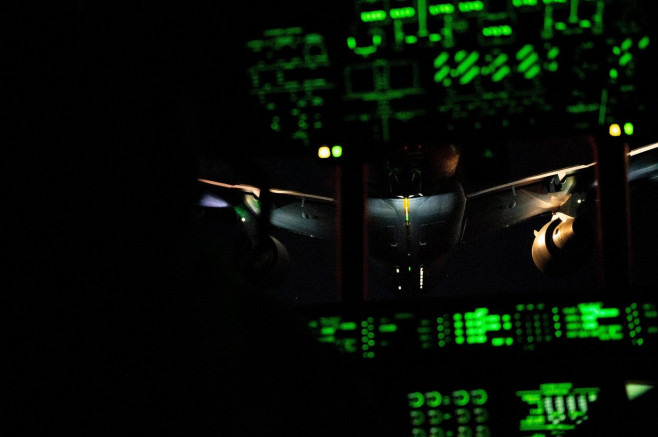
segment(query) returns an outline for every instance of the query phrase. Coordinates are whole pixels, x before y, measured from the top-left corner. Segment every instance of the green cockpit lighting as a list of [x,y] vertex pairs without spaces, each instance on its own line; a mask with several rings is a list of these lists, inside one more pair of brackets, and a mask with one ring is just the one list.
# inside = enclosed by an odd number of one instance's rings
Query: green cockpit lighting
[[[522,0],[392,1],[356,0],[344,26],[326,27],[313,25],[311,20],[304,21],[306,28],[299,24],[267,30],[244,44],[251,60],[248,70],[252,96],[265,113],[263,125],[271,134],[308,146],[336,136],[325,133],[341,133],[343,124],[377,141],[386,142],[409,133],[427,134],[437,129],[451,132],[490,131],[494,133],[541,129],[584,132],[608,126],[631,115],[638,126],[650,106],[647,93],[640,93],[651,76],[650,21],[644,17],[618,13],[615,3],[607,0]],[[633,127],[620,124],[620,135],[632,135]]]
[[524,432],[532,432],[542,436],[546,432],[556,435],[573,430],[589,418],[589,411],[591,407],[599,398],[600,387],[575,388],[571,382],[541,384],[539,389],[517,391],[515,395],[525,403],[528,409],[528,415],[520,421],[518,430]]

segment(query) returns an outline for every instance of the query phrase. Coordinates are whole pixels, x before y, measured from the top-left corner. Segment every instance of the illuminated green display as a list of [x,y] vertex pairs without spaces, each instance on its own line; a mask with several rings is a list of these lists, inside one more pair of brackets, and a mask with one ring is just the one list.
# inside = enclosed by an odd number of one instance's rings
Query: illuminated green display
[[[346,99],[372,103],[361,107],[357,105],[345,117],[347,121],[375,124],[382,140],[389,140],[395,129],[409,121],[431,117],[424,100],[431,94],[437,101],[433,109],[448,129],[483,127],[482,120],[495,119],[498,127],[514,127],[514,123],[541,124],[548,114],[571,114],[570,122],[577,128],[603,126],[616,116],[614,105],[627,100],[634,90],[616,85],[633,79],[636,69],[635,58],[650,45],[649,36],[637,34],[637,24],[613,23],[617,18],[605,0],[510,0],[506,2],[480,1],[417,1],[401,8],[388,1],[375,2],[356,0],[355,5],[361,27],[348,37],[347,47],[358,59],[346,66],[347,88]],[[403,62],[407,53],[406,61],[421,73],[420,81],[402,89],[395,85],[395,75],[386,73],[386,81],[364,84],[370,92],[352,92],[358,79],[350,75],[357,69],[380,66],[384,63]],[[613,27],[622,29],[622,37],[605,38],[605,47],[591,42]],[[561,107],[556,107],[551,98],[559,93],[571,96],[560,101]],[[592,73],[592,64],[586,59],[597,59],[602,67]],[[585,83],[594,80],[601,86],[596,89]],[[526,23],[537,23],[533,30]],[[579,90],[570,93],[564,87]],[[431,92],[433,86],[439,94]]]
[[459,388],[451,390],[437,390],[412,392],[407,394],[411,432],[411,436],[458,436],[462,435],[483,436],[490,435],[488,401],[489,397],[487,391],[481,388],[467,389]]
[[508,314],[501,315],[497,314],[489,314],[487,308],[477,308],[472,312],[456,313],[452,316],[454,320],[453,325],[454,329],[455,343],[460,344],[485,344],[489,343],[494,346],[512,345],[515,342],[511,334],[512,329],[511,316]]
[[386,315],[369,315],[362,318],[344,319],[337,316],[312,318],[308,325],[319,341],[325,343],[333,343],[342,352],[361,353],[362,358],[374,358],[377,353],[383,353],[397,346],[408,348],[411,344],[420,350],[436,350],[455,348],[483,348],[502,349],[513,348],[532,351],[545,345],[585,342],[598,344],[621,343],[634,347],[645,347],[647,343],[656,344],[658,333],[658,312],[655,304],[633,302],[626,306],[607,306],[600,302],[587,302],[569,306],[553,306],[542,303],[519,304],[503,310],[493,311],[484,306],[464,311],[452,311],[434,315],[408,312],[399,312]]
[[363,358],[373,358],[374,354],[373,350],[376,344],[375,337],[375,332],[374,317],[368,317],[367,319],[361,322],[361,349]]
[[[502,387],[490,383],[468,386],[460,384],[454,385],[445,380],[438,384],[428,383],[419,388],[416,384],[397,394],[399,402],[406,401],[408,435],[420,437],[497,436],[542,437],[569,435],[600,435],[601,430],[583,426],[586,422],[600,423],[603,416],[610,413],[611,403],[619,401],[619,393],[609,384],[581,385],[559,379],[545,382],[541,380],[531,383],[506,382]],[[627,398],[633,400],[654,389],[653,384],[625,383]]]
[[333,28],[315,27],[301,17],[298,26],[263,30],[261,37],[245,42],[252,61],[247,73],[251,81],[251,94],[266,114],[265,128],[314,149],[322,142],[345,140],[324,135],[324,130],[343,133],[330,123],[345,123],[375,141],[389,141],[420,129],[456,133],[476,130],[513,131],[517,128],[538,128],[551,123],[565,129],[590,130],[622,122],[626,135],[638,135],[641,124],[631,114],[646,114],[648,105],[636,83],[637,77],[650,77],[652,41],[648,34],[652,22],[640,14],[625,14],[616,0],[419,0],[413,1],[373,0],[355,0],[347,22]]
[[325,40],[323,36],[317,33],[305,33],[301,27],[264,30],[262,38],[246,42],[246,48],[254,57],[254,61],[248,72],[251,82],[251,94],[256,97],[260,106],[266,110],[269,115],[269,128],[275,132],[284,132],[293,139],[305,145],[311,145],[312,132],[323,128],[325,123],[324,110],[328,97],[336,85],[325,78],[331,65]]
[[562,310],[565,323],[566,334],[567,338],[589,338],[593,337],[604,341],[613,340],[619,340],[623,339],[623,327],[622,323],[606,323],[610,320],[619,320],[620,310],[617,308],[602,308],[602,303],[588,303],[586,304],[581,304],[576,307],[569,307]]
[[547,435],[542,432],[547,432],[551,435],[558,435],[574,429],[588,419],[590,406],[598,400],[600,388],[596,387],[580,388],[574,387],[572,383],[548,383],[540,385],[539,389],[517,391],[516,395],[528,406],[528,415],[520,421],[519,430],[524,436]]
[[341,322],[341,317],[321,317],[320,319],[311,321],[308,325],[311,329],[319,334],[317,338],[319,342],[326,343],[332,343],[336,345],[339,350],[350,353],[358,352],[358,339],[351,335],[349,336],[339,335],[347,332],[356,333],[358,325],[354,322]]

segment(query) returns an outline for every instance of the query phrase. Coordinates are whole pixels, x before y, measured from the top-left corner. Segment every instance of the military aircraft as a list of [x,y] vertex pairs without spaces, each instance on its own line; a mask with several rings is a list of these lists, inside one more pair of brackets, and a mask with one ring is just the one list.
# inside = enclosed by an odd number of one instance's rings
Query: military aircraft
[[[368,255],[387,265],[391,276],[392,292],[406,295],[423,292],[435,278],[454,248],[461,243],[474,240],[481,234],[512,226],[542,215],[546,216],[546,224],[535,232],[535,238],[529,253],[538,269],[549,275],[565,275],[577,269],[593,248],[596,229],[596,162],[562,168],[467,193],[455,175],[460,153],[451,145],[438,148],[415,144],[399,147],[394,156],[379,167],[369,182],[367,204]],[[229,209],[235,212],[244,237],[242,245],[251,260],[252,276],[258,278],[261,284],[274,287],[284,282],[291,258],[285,246],[268,232],[269,225],[313,238],[331,239],[336,237],[337,202],[335,198],[291,190],[271,188],[265,190],[250,184],[233,184],[207,178],[200,178],[202,193],[199,205],[205,209]],[[627,170],[629,185],[645,181],[658,181],[658,143],[630,150]]]

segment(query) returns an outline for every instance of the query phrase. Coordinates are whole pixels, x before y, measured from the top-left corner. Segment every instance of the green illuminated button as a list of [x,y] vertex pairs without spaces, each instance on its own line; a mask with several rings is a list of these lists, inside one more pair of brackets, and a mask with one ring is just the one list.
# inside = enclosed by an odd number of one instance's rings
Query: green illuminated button
[[[443,413],[438,410],[429,410],[427,414],[428,418],[428,421],[430,425],[439,425],[443,420]],[[434,434],[429,434],[432,435]]]
[[411,411],[410,412],[411,422],[413,426],[419,426],[425,423],[425,416],[423,412],[418,410],[413,410]]
[[482,389],[475,389],[477,390],[472,390],[470,393],[473,404],[476,405],[480,406],[485,404],[486,403],[488,399],[488,395],[486,391]]
[[436,5],[430,5],[429,7],[429,11],[430,15],[449,14],[453,14],[455,9],[453,4],[438,4]]
[[481,11],[484,9],[484,5],[482,1],[465,1],[467,2],[462,2],[458,3],[458,7],[460,11],[460,12],[464,12]]
[[411,7],[406,7],[402,8],[394,8],[389,11],[391,18],[396,19],[407,18],[415,16],[415,9]]
[[339,329],[344,330],[354,330],[358,327],[357,326],[355,322],[343,322],[339,325]]
[[452,393],[453,400],[456,405],[459,406],[464,406],[468,404],[470,400],[470,395],[468,391],[464,390],[457,390]]
[[425,398],[428,406],[433,408],[437,407],[441,405],[443,399],[441,394],[437,391],[433,391],[425,393]]
[[423,406],[425,402],[425,399],[422,393],[418,392],[413,392],[415,393],[409,393],[408,396],[409,406],[412,408],[419,408]]
[[364,22],[369,22],[382,21],[386,19],[386,12],[382,10],[376,10],[372,11],[366,11],[361,13],[361,20]]
[[548,383],[546,384],[541,384],[540,389],[543,395],[548,396],[562,396],[567,395],[573,386],[571,383]]
[[463,425],[469,423],[471,419],[471,412],[467,409],[461,408],[459,408],[455,410],[456,420],[457,423]]

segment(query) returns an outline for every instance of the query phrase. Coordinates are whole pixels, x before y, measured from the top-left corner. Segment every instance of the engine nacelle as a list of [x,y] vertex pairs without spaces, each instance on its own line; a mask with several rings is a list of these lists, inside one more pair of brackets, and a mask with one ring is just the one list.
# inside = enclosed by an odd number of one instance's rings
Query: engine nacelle
[[547,274],[557,276],[570,274],[579,268],[587,258],[592,246],[591,232],[585,223],[567,215],[558,213],[555,218],[543,226],[539,231],[535,231],[535,237],[532,247],[532,257],[535,264],[540,271]]
[[275,288],[283,284],[287,278],[290,270],[290,257],[286,248],[279,240],[272,236],[268,236],[262,243],[253,247],[243,264],[244,273],[248,280],[255,282],[257,285],[266,288]]

